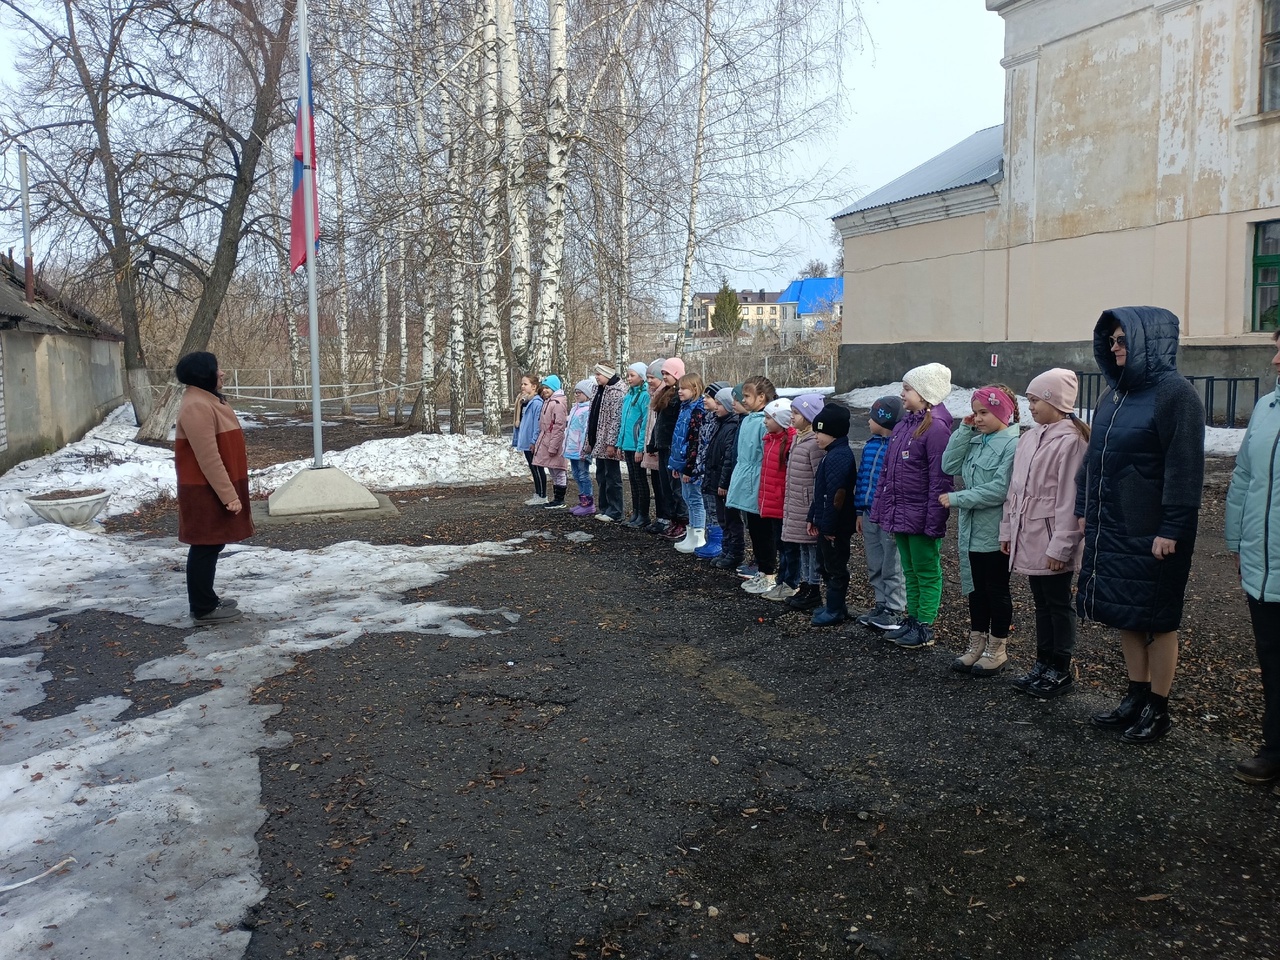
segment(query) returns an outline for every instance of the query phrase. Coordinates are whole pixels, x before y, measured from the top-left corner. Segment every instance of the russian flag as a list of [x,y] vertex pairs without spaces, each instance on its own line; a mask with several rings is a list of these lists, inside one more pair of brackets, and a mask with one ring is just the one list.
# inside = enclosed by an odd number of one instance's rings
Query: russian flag
[[[290,254],[291,272],[295,272],[307,260],[307,246],[303,187],[304,175],[303,105],[300,97],[296,116],[292,195]],[[307,134],[309,140],[312,169],[312,203],[315,231],[313,240],[315,248],[318,252],[319,240],[318,196],[314,173],[316,161],[314,120],[310,60],[308,56],[307,61]]]

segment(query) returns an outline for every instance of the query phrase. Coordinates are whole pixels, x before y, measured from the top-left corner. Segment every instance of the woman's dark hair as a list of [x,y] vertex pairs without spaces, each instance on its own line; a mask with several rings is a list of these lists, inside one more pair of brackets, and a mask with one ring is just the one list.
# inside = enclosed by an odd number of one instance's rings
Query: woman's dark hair
[[174,372],[176,379],[185,385],[194,386],[222,398],[217,388],[218,361],[213,353],[202,351],[185,354],[175,365]]
[[669,386],[664,384],[653,397],[652,402],[652,408],[656,411],[660,412],[666,410],[673,400],[678,400],[678,386]]

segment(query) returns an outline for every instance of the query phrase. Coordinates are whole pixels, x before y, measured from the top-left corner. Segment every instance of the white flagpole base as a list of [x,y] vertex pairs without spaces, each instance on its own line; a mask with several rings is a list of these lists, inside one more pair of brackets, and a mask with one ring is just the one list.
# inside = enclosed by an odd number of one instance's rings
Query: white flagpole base
[[329,514],[337,512],[378,509],[381,505],[377,497],[345,473],[334,467],[312,468],[304,469],[271,494],[268,500],[268,513],[272,516],[290,516],[308,514]]

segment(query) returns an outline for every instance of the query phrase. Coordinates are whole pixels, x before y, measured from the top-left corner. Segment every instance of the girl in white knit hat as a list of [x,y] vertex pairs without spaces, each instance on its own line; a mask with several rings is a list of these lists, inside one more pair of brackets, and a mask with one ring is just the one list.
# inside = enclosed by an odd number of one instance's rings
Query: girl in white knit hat
[[950,369],[939,363],[928,363],[906,372],[901,397],[905,414],[893,430],[870,516],[871,521],[894,535],[905,576],[908,614],[904,623],[885,634],[886,638],[906,648],[921,648],[934,644],[933,624],[940,608],[942,590],[941,543],[945,536],[949,511],[938,498],[953,491],[952,478],[942,470],[941,460],[951,434],[952,416],[943,404],[951,389]]

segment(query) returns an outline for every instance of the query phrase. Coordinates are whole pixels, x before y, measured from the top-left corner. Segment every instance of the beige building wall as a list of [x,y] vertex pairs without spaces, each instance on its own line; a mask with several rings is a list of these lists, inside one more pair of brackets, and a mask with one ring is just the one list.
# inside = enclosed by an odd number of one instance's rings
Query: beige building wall
[[1248,0],[986,0],[1006,24],[1005,176],[985,210],[892,230],[846,225],[844,343],[1067,341],[1086,340],[1101,310],[1126,303],[1164,306],[1181,316],[1186,343],[1267,340],[1268,334],[1251,334],[1253,223],[1280,218],[1280,112],[1258,115],[1261,3]]

